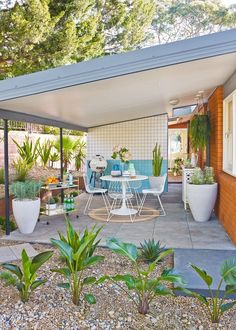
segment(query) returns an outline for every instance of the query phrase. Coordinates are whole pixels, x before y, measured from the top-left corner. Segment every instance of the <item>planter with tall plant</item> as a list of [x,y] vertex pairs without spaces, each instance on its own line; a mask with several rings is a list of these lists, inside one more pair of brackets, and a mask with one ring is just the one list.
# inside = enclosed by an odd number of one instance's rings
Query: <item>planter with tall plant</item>
[[12,200],[13,214],[15,219],[18,227],[21,233],[25,234],[29,234],[33,232],[37,222],[39,216],[40,208],[40,200],[39,195],[41,183],[36,181],[26,181],[24,182],[15,182],[10,186],[10,190],[14,197],[13,202]]
[[191,178],[191,182],[187,184],[187,191],[188,201],[193,217],[196,221],[201,222],[208,221],[210,218],[216,201],[217,195],[217,190],[218,186],[214,179],[214,172],[212,167],[206,167],[203,172],[200,168],[196,168]]
[[161,176],[161,172],[162,168],[163,158],[161,154],[161,147],[156,142],[156,144],[152,152],[153,156],[152,161],[152,173],[153,175],[149,177],[149,181],[151,189],[152,188],[156,188],[159,182],[159,177]]

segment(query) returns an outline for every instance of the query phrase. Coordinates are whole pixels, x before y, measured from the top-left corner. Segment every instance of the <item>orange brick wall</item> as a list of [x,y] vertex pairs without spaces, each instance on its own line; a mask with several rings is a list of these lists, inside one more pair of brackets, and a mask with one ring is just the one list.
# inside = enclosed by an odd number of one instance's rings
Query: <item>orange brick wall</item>
[[211,126],[210,151],[210,165],[214,167],[215,171],[216,179],[219,185],[219,189],[218,198],[215,209],[216,213],[220,221],[223,225],[226,231],[236,245],[236,178],[222,171],[223,153],[223,87],[218,87],[210,97],[208,102],[208,106],[210,114]]

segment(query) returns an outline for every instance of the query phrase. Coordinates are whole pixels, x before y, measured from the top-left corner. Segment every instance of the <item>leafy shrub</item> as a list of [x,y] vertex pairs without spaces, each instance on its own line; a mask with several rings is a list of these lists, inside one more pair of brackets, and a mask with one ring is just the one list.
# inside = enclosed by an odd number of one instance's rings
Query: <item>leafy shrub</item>
[[199,114],[195,114],[193,118],[190,122],[190,132],[189,130],[190,137],[190,141],[192,146],[195,151],[202,150],[206,147],[207,143],[208,143],[211,132],[210,121],[208,114],[203,115]]
[[42,145],[40,143],[38,146],[38,151],[39,157],[44,168],[47,166],[50,159],[50,156],[53,145],[51,141],[50,140],[46,140]]
[[4,175],[4,168],[0,168],[0,184],[4,184],[5,180]]
[[47,251],[40,253],[34,257],[31,261],[26,252],[23,248],[22,255],[21,268],[15,264],[7,263],[3,263],[2,266],[5,269],[9,271],[8,275],[2,273],[1,277],[6,280],[7,284],[15,285],[20,295],[20,299],[24,302],[28,301],[31,293],[38,287],[46,282],[46,280],[41,278],[37,279],[37,272],[40,267],[52,256],[53,252],[51,251]]
[[59,153],[55,152],[53,153],[51,153],[49,159],[51,162],[51,167],[53,167],[54,163],[60,160],[60,158]]
[[20,158],[18,158],[17,161],[13,161],[13,163],[12,164],[15,170],[15,177],[16,181],[25,181],[28,177],[29,173],[33,166],[33,164],[31,163],[27,163],[27,161]]
[[23,143],[23,145],[18,144],[18,142],[17,141],[13,139],[13,141],[17,147],[18,153],[21,159],[26,161],[25,162],[28,164],[33,164],[33,166],[36,162],[38,157],[38,151],[40,139],[39,137],[33,145],[33,143],[28,136],[25,136],[25,140]]
[[[79,305],[80,299],[85,285],[89,285],[98,281],[94,276],[84,277],[84,271],[89,268],[93,265],[103,260],[105,257],[97,255],[95,256],[93,255],[98,244],[100,240],[95,241],[102,227],[96,230],[95,229],[95,225],[90,231],[86,228],[82,236],[72,228],[71,222],[67,221],[67,232],[66,237],[59,233],[60,239],[51,239],[52,244],[59,250],[64,261],[66,265],[60,268],[52,269],[52,271],[60,274],[66,278],[66,282],[58,284],[61,287],[70,290],[72,295],[72,300],[75,305]],[[95,298],[91,293],[86,293],[83,297],[88,303],[93,304],[97,302]]]
[[[163,246],[162,246],[160,241],[155,242],[155,241],[156,240],[152,239],[147,240],[149,241],[145,240],[144,243],[140,243],[141,248],[140,259],[145,262],[149,263],[153,262],[159,257],[161,253],[165,251],[167,249]],[[160,260],[161,262],[161,259]]]
[[78,191],[72,191],[71,195],[74,197],[77,197],[79,195]]
[[[5,231],[6,229],[6,221],[4,217],[0,217],[0,227],[3,228],[1,229]],[[11,220],[10,221],[10,231],[14,231],[17,227],[15,222]]]
[[14,182],[14,183],[10,185],[10,190],[11,192],[15,197],[16,198],[20,200],[28,199],[32,199],[32,200],[37,198],[39,194],[41,186],[41,183],[37,181],[35,181],[31,180],[33,181],[18,182]]
[[[107,240],[107,246],[114,252],[121,255],[126,257],[130,260],[132,264],[134,269],[135,275],[128,274],[112,276],[104,276],[103,279],[109,279],[118,285],[129,297],[133,301],[137,308],[139,313],[144,314],[148,313],[150,304],[156,296],[165,295],[173,295],[175,290],[166,286],[164,282],[168,282],[180,286],[184,285],[183,278],[179,275],[174,273],[173,269],[164,269],[161,275],[155,278],[153,275],[157,262],[173,252],[171,248],[162,252],[156,260],[148,265],[147,269],[142,269],[137,261],[138,257],[138,251],[137,247],[133,244],[123,242],[115,238],[111,238]],[[127,287],[128,291],[121,285],[117,284],[122,281]],[[129,291],[133,291],[134,295],[129,293]]]
[[207,184],[212,184],[215,182],[214,177],[214,171],[212,167],[205,167],[204,171],[200,170],[202,169],[198,167],[196,169],[195,167],[193,174],[191,178],[191,183],[196,185]]
[[[209,292],[211,298],[208,299],[204,296],[195,292],[189,291],[189,293],[196,297],[205,307],[208,314],[210,318],[213,323],[219,323],[220,320],[223,314],[230,309],[236,304],[236,300],[228,302],[224,301],[231,295],[236,294],[236,258],[232,259],[225,260],[223,263],[220,270],[221,278],[217,289],[214,293],[211,287],[212,285],[213,279],[206,271],[199,268],[195,265],[191,264],[191,266],[194,270],[201,278],[204,281],[208,288]],[[223,283],[225,283],[225,290],[222,298],[220,298],[220,291]]]

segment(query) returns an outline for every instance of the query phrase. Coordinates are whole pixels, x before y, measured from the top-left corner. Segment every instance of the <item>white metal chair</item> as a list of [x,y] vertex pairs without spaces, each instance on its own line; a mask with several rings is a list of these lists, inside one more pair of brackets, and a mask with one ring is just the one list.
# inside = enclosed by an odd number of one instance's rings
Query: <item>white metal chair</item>
[[107,189],[100,188],[96,188],[92,186],[88,183],[87,174],[83,175],[83,176],[85,187],[86,192],[89,194],[89,197],[85,206],[84,211],[84,215],[87,215],[90,210],[91,210],[90,207],[95,193],[96,194],[101,194],[102,197],[104,202],[107,213],[109,216],[110,208],[110,203],[106,194],[107,190]]
[[157,177],[155,178],[155,182],[150,179],[149,177],[150,187],[149,189],[145,189],[142,191],[143,195],[143,196],[139,210],[139,215],[141,214],[146,198],[148,194],[155,196],[156,196],[160,206],[162,213],[160,216],[165,216],[166,214],[166,213],[163,206],[161,201],[160,196],[164,191],[167,175],[166,172],[163,176]]

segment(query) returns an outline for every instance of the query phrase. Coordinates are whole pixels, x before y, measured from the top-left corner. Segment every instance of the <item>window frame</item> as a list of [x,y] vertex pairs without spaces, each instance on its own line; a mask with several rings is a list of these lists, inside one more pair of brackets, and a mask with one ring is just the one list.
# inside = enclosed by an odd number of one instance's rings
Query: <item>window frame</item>
[[[231,175],[232,176],[236,177],[236,88],[232,93],[227,96],[223,101],[223,171]],[[232,145],[233,143],[232,150],[233,148],[232,155],[232,170],[228,169],[227,166],[228,161],[227,146],[227,140],[226,136],[228,133],[227,129],[228,119],[228,113],[227,108],[228,110],[228,105],[232,100],[232,119],[233,123],[232,128]]]

